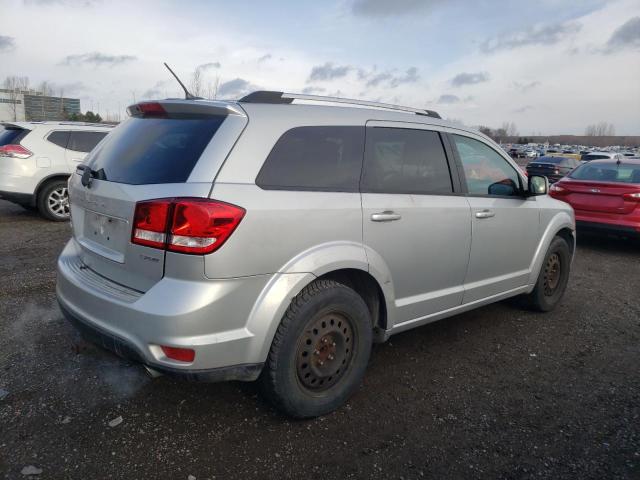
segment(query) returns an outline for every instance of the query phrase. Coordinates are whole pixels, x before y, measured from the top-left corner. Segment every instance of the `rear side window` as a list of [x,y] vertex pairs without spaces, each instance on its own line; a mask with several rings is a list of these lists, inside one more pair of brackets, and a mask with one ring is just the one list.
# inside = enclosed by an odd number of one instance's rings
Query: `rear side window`
[[29,132],[29,130],[17,128],[10,128],[0,127],[0,146],[12,144],[18,144]]
[[309,126],[293,128],[284,133],[275,144],[264,163],[256,179],[256,184],[262,188],[269,189],[357,192],[361,170],[364,142],[364,127],[352,126]]
[[100,177],[108,181],[129,184],[148,184],[181,183],[186,181],[204,150],[226,117],[222,116],[191,116],[187,118],[147,118],[131,117],[110,132],[106,140],[93,150],[87,162],[91,169],[97,171],[102,170]]
[[76,131],[75,131],[71,131],[67,148],[74,151],[89,153],[107,134],[107,132]]
[[568,177],[578,180],[591,181],[600,181],[620,183],[636,183],[640,184],[640,165],[633,164],[601,163],[590,163],[584,164],[573,171]]
[[69,131],[55,131],[50,134],[47,138],[48,141],[54,144],[63,148],[67,148],[69,137]]
[[362,185],[362,192],[406,194],[453,193],[453,188],[450,173],[443,145],[439,134],[432,131],[413,129],[374,127],[367,130],[365,153],[365,164]]

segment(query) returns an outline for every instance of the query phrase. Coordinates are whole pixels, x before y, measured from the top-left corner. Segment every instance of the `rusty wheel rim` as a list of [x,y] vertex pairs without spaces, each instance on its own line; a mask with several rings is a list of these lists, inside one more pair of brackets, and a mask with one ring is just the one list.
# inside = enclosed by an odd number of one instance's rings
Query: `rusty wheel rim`
[[561,273],[561,263],[559,255],[557,253],[553,253],[548,259],[545,266],[544,287],[545,295],[549,296],[553,295],[560,281]]
[[353,358],[354,332],[351,322],[346,316],[338,313],[328,313],[311,322],[299,340],[296,358],[296,369],[298,378],[302,386],[311,391],[320,392],[328,389],[339,382],[349,368]]

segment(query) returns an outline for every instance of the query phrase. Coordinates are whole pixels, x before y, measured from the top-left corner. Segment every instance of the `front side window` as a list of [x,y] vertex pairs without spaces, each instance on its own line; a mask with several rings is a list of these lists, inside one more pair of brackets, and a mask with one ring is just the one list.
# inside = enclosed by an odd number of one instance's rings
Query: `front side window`
[[72,131],[70,134],[69,141],[67,148],[74,151],[88,153],[106,136],[107,132],[76,131]]
[[256,184],[264,189],[330,191],[357,192],[361,170],[364,141],[364,127],[354,126],[309,126],[290,129],[281,136],[269,154],[256,179]]
[[490,147],[482,142],[468,137],[457,135],[452,135],[456,147],[462,164],[469,194],[474,195],[516,196],[520,194],[520,181],[518,173],[506,160]]
[[414,129],[375,127],[367,129],[365,152],[365,160],[361,191],[375,193],[416,194],[445,194],[454,192],[445,151],[439,134],[433,131]]

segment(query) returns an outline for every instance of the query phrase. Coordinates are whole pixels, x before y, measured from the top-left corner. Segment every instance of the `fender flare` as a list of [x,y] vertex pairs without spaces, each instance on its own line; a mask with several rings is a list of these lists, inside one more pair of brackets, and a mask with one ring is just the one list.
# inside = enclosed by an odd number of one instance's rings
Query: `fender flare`
[[574,245],[569,245],[573,252],[572,261],[575,254],[575,223],[569,212],[561,211],[554,216],[552,220],[548,223],[539,243],[530,266],[530,275],[529,279],[530,291],[535,287],[545,256],[553,238],[563,229],[568,229],[572,232]]
[[371,274],[380,286],[384,296],[388,313],[390,309],[389,302],[393,302],[393,297],[388,295],[393,291],[390,282],[390,276],[387,269],[387,284],[378,267],[370,271],[368,257],[362,244],[355,242],[338,241],[315,246],[302,252],[282,267],[279,272],[273,275],[256,300],[250,312],[246,327],[253,334],[254,344],[251,351],[256,352],[255,358],[260,362],[265,362],[277,329],[283,317],[293,298],[310,283],[319,277],[337,270],[350,269],[360,270]]

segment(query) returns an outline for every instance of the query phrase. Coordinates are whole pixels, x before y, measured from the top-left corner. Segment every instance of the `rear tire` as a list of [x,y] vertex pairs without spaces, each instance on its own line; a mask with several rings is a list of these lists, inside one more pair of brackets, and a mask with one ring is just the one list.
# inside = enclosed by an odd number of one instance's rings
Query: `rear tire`
[[292,301],[276,332],[260,381],[264,395],[274,406],[287,415],[297,418],[316,417],[330,412],[342,406],[359,386],[366,370],[372,346],[372,326],[370,313],[363,299],[349,287],[332,280],[318,280],[305,287]]
[[530,309],[545,312],[554,309],[563,297],[568,282],[571,260],[571,256],[569,246],[564,238],[556,237],[552,240],[543,262],[535,288],[531,293],[523,297],[524,302],[526,307]]
[[37,207],[40,214],[46,219],[54,221],[69,221],[70,215],[68,193],[66,180],[54,180],[47,183],[41,188],[37,198]]

